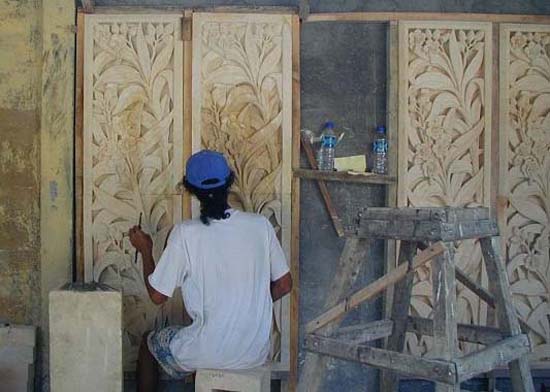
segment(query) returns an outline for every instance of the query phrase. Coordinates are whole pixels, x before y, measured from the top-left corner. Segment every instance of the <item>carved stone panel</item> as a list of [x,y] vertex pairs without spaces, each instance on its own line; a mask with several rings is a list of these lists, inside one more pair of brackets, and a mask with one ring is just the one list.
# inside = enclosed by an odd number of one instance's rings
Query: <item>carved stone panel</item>
[[135,259],[135,252],[126,234],[131,226],[137,224],[141,217],[141,227],[153,237],[155,261],[159,259],[168,233],[173,224],[181,219],[182,209],[181,197],[175,193],[176,185],[183,175],[183,130],[182,126],[183,56],[180,15],[87,15],[85,20],[84,77],[83,184],[83,224],[85,280],[101,282],[122,290],[124,297],[124,340],[125,368],[133,370],[142,333],[165,323],[170,316],[171,302],[159,308],[150,301],[143,281],[141,258]]
[[[291,94],[292,72],[292,56],[291,17],[287,15],[232,14],[195,13],[193,19],[193,151],[206,148],[221,152],[227,157],[236,177],[230,198],[230,205],[241,210],[264,214],[275,227],[287,256],[290,262],[291,128],[292,98]],[[280,348],[276,343],[273,351],[274,359],[287,367],[289,358],[289,300],[285,297],[276,310],[277,325],[275,339],[281,341]]]
[[[490,181],[491,79],[492,54],[491,25],[486,23],[427,22],[400,22],[399,27],[399,141],[398,206],[427,207],[446,206],[465,207],[489,205],[490,197]],[[416,275],[410,312],[416,316],[431,317],[433,303],[430,265],[419,269]],[[486,275],[481,259],[480,245],[475,241],[463,241],[457,245],[455,259],[458,266],[477,282],[486,284]],[[484,324],[486,320],[486,307],[475,295],[458,284],[458,321],[464,323]],[[407,349],[417,355],[429,354],[431,347],[431,338],[408,334]],[[462,349],[468,351],[469,347],[463,344]]]
[[507,202],[504,214],[505,225],[503,235],[508,274],[515,305],[520,316],[531,328],[530,336],[534,349],[532,361],[546,361],[550,360],[550,142],[550,26],[522,25],[502,25],[500,33],[500,162],[499,193]]

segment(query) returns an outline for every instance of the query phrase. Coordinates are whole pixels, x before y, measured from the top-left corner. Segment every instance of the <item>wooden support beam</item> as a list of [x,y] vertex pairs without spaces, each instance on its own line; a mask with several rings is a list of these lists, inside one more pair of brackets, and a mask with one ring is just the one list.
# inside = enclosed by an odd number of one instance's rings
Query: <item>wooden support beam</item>
[[[432,280],[433,322],[433,346],[431,351],[435,357],[451,361],[458,357],[459,352],[458,345],[457,328],[455,306],[456,308],[456,284],[454,262],[454,248],[452,243],[447,243],[447,248],[443,254],[437,257],[431,265]],[[450,386],[446,384],[436,383],[435,392],[460,392],[460,385],[456,385]]]
[[[386,61],[386,84],[387,88],[386,101],[386,119],[388,144],[395,147],[389,148],[388,159],[388,173],[392,178],[397,178],[398,172],[398,117],[398,103],[399,99],[398,92],[399,79],[398,72],[399,56],[398,33],[398,23],[394,21],[389,23],[387,33],[386,52],[387,56]],[[397,255],[397,241],[393,240],[384,241],[385,245],[385,268],[384,273],[387,273],[396,267]],[[397,207],[397,181],[388,185],[386,189],[386,205],[389,207]],[[384,298],[384,317],[388,317],[391,313],[391,305],[393,301],[393,295],[394,287],[387,289]]]
[[[248,6],[198,6],[191,9],[187,8],[188,11],[216,13],[250,13],[273,14],[277,15],[281,14],[294,15],[298,15],[298,7],[288,6],[258,6],[250,5]],[[95,6],[94,12],[100,14],[139,14],[164,13],[181,13],[185,7],[179,6],[170,6],[166,5],[162,6],[156,5],[152,5],[148,6],[144,5],[139,6],[135,5],[119,5],[115,6]]]
[[392,184],[396,182],[395,177],[384,175],[380,175],[372,173],[361,173],[351,174],[347,172],[310,170],[306,169],[294,169],[294,176],[306,179],[342,182],[372,184]]
[[310,7],[309,0],[300,0],[299,3],[299,16],[302,21],[307,19],[310,13]]
[[[394,324],[392,333],[387,339],[385,349],[396,352],[404,352],[407,324],[407,316],[409,312],[411,298],[414,279],[414,273],[409,271],[404,278],[395,284],[393,300],[390,317]],[[398,260],[398,268],[406,264],[410,270],[412,265],[414,256],[418,250],[418,243],[406,241],[402,241],[400,248]],[[397,390],[399,385],[399,374],[393,371],[383,370],[380,375],[381,379],[381,392],[393,392]]]
[[[343,225],[341,220],[336,211],[326,184],[323,180],[317,180],[317,184],[325,204],[328,213],[332,221],[333,225],[338,237],[343,237],[345,233]],[[310,142],[306,137],[302,136],[301,139],[301,145],[304,151],[308,161],[310,165],[313,170],[318,170],[318,165],[316,161],[313,149]]]
[[457,280],[470,290],[491,307],[494,308],[495,304],[493,296],[484,288],[475,282],[471,279],[459,268],[455,266],[455,275]]
[[[475,294],[488,305],[492,308],[495,308],[495,301],[494,297],[490,294],[488,290],[484,288],[475,282],[470,278],[459,268],[455,266],[455,273],[456,279]],[[523,332],[527,333],[531,332],[542,338],[545,338],[541,334],[533,329],[523,320],[518,318],[519,323]]]
[[342,339],[354,344],[361,344],[387,337],[392,333],[393,326],[394,324],[392,320],[379,320],[363,324],[350,326],[338,329],[331,338]]
[[[182,39],[183,41],[183,100],[183,138],[184,142],[183,149],[183,157],[185,161],[192,155],[192,53],[193,49],[192,36],[192,11],[186,10],[183,14]],[[192,197],[190,192],[183,192],[183,219],[192,219]]]
[[[458,324],[457,328],[458,330],[458,340],[485,345],[490,345],[498,342],[504,339],[505,336],[499,329],[491,327],[481,326],[466,324]],[[429,336],[433,336],[433,320],[424,318],[409,316],[408,319],[408,323],[407,332]]]
[[[290,297],[290,371],[288,383],[288,389],[292,392],[296,390],[298,379],[298,360],[299,338],[299,283],[300,259],[299,255],[300,251],[300,179],[293,176],[292,180],[291,203],[292,208],[291,227],[291,272],[294,282]],[[300,21],[295,14],[292,18],[292,169],[300,166],[300,131],[301,127],[300,106]]]
[[550,16],[546,15],[495,14],[479,13],[446,13],[424,12],[337,12],[335,13],[316,13],[310,14],[303,22],[384,22],[405,20],[410,21],[460,21],[481,22],[504,23],[535,23],[546,24],[550,23]]
[[459,382],[465,381],[479,374],[488,372],[498,367],[507,365],[510,362],[525,356],[530,352],[530,345],[528,337],[524,333],[513,337],[509,337],[482,350],[470,354],[455,360]]
[[[521,330],[517,315],[516,310],[510,297],[510,288],[506,271],[500,255],[500,237],[495,236],[493,237],[480,239],[480,243],[485,264],[487,268],[487,274],[492,280],[491,288],[494,290],[495,308],[498,320],[499,326],[506,335],[515,336],[521,335]],[[513,390],[525,392],[534,392],[534,387],[527,356],[523,356],[509,363]]]
[[426,379],[449,384],[456,384],[457,380],[456,368],[453,362],[432,359],[420,358],[410,355],[351,343],[313,334],[307,334],[305,341],[305,348],[308,350],[342,359],[356,362],[398,372],[402,374]]
[[418,254],[414,259],[410,268],[408,263],[402,264],[392,271],[364,288],[345,298],[316,318],[305,325],[306,333],[311,333],[323,327],[329,323],[339,318],[365,301],[375,296],[380,293],[389,286],[404,278],[409,273],[413,273],[415,269],[431,260],[433,258],[443,253],[447,249],[444,245],[438,242]]
[[490,237],[498,234],[498,228],[495,220],[491,218],[487,208],[454,208],[444,207],[399,209],[383,207],[365,208],[362,213],[357,230],[357,236],[361,237],[410,241],[442,241],[449,242],[466,239]]
[[75,98],[75,134],[74,138],[75,158],[75,229],[76,255],[76,282],[84,282],[84,251],[83,212],[83,119],[84,103],[83,99],[84,95],[83,89],[84,79],[83,68],[84,70],[84,29],[85,25],[84,20],[84,13],[78,11],[77,18],[76,55]]
[[94,13],[95,9],[95,0],[82,0],[82,9],[84,13]]

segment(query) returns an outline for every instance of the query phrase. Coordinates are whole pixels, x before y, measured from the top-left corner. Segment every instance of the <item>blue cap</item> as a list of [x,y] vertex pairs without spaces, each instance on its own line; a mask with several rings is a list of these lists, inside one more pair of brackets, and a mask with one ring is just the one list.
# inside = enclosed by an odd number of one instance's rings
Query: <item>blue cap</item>
[[376,127],[376,132],[379,133],[385,133],[386,131],[386,130],[385,126],[381,125],[380,125]]
[[334,123],[331,121],[326,121],[324,127],[327,128],[334,128]]
[[201,189],[213,189],[225,185],[227,180],[230,175],[230,168],[224,156],[220,153],[209,150],[203,150],[192,155],[187,162],[186,167],[186,181],[195,187]]

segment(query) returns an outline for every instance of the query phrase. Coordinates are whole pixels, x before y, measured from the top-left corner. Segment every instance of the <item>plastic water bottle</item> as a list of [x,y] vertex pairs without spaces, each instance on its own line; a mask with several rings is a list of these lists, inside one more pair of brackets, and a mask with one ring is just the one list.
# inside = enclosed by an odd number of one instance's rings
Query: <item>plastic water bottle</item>
[[319,170],[331,171],[334,170],[335,147],[337,140],[336,135],[334,131],[334,123],[331,121],[327,121],[324,126],[323,131],[321,137],[321,143],[318,152],[318,166]]
[[373,143],[373,163],[372,172],[379,174],[387,174],[387,161],[388,145],[386,135],[386,130],[385,126],[377,126],[376,131],[375,139]]

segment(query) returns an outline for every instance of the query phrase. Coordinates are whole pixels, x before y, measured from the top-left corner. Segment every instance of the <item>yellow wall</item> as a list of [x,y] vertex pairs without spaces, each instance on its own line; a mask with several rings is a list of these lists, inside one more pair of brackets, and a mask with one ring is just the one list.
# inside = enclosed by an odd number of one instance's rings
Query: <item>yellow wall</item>
[[2,183],[0,187],[0,319],[18,323],[38,323],[40,319],[40,212],[39,208],[40,158],[40,130],[41,30],[41,7],[39,1],[18,1],[0,0],[0,176]]
[[73,0],[0,0],[0,258],[0,320],[15,323],[33,324],[40,327],[39,377],[47,375],[47,307],[48,291],[72,280],[73,248],[73,143],[75,44],[75,5]]

